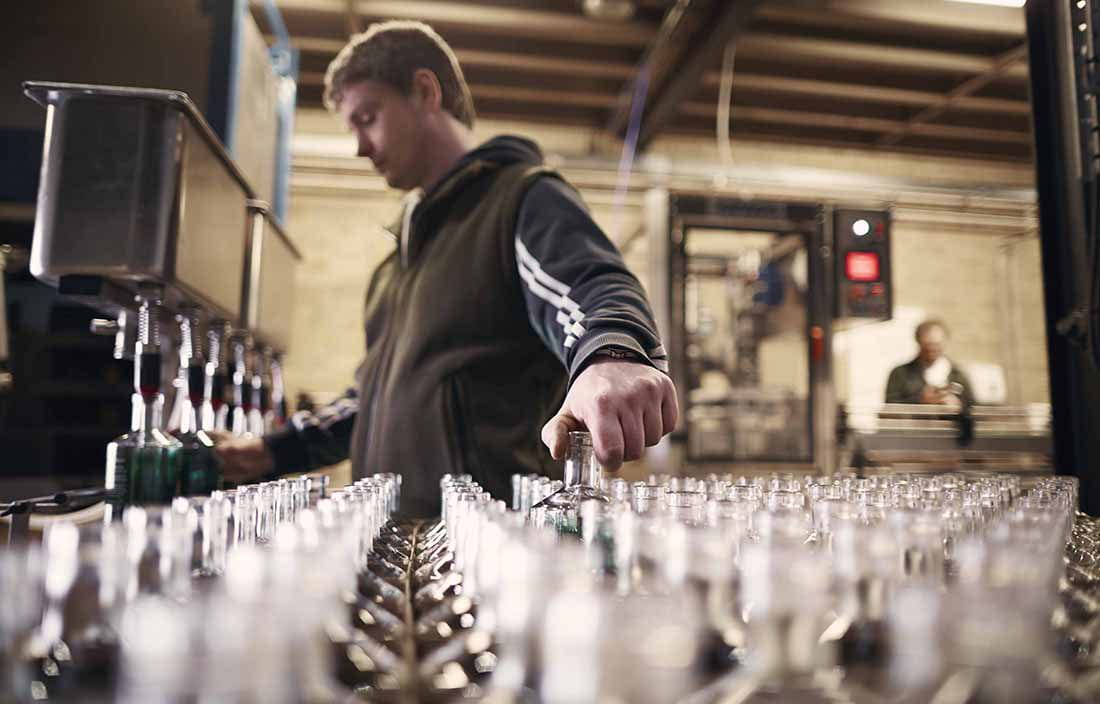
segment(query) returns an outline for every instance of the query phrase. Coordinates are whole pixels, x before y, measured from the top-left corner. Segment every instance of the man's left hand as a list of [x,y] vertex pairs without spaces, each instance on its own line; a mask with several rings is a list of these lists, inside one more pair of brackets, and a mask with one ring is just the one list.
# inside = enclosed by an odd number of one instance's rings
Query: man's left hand
[[542,429],[542,439],[555,459],[561,459],[567,452],[569,431],[587,430],[592,436],[595,453],[601,466],[610,471],[617,471],[623,462],[640,459],[645,447],[655,445],[665,435],[675,429],[678,419],[678,405],[674,386],[667,375],[643,363],[599,358],[587,366],[575,380],[560,410]]

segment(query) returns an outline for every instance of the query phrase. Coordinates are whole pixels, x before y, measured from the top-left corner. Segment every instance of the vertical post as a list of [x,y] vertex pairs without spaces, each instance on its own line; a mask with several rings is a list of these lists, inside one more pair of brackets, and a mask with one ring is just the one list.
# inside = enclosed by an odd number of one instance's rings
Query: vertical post
[[205,116],[212,129],[224,145],[232,151],[233,127],[236,117],[241,41],[241,14],[247,11],[247,4],[242,0],[208,0],[206,7],[211,16],[212,24],[207,110]]
[[814,233],[806,242],[809,265],[809,291],[818,291],[820,295],[810,297],[807,311],[811,407],[810,416],[812,431],[812,457],[815,468],[826,475],[835,472],[837,450],[836,433],[836,405],[833,381],[832,322],[836,291],[833,260],[833,208],[829,204],[818,208],[817,225]]
[[655,186],[646,192],[644,200],[644,224],[648,240],[650,265],[649,296],[660,336],[669,356],[671,377],[675,385],[680,406],[679,425],[676,432],[665,437],[645,454],[651,471],[671,473],[680,465],[675,455],[674,443],[682,443],[682,438],[686,437],[686,402],[688,390],[683,384],[680,362],[681,357],[673,321],[677,319],[673,312],[672,275],[671,252],[673,247],[670,226],[670,195],[667,189]]
[[1089,316],[1081,314],[1090,294],[1089,243],[1096,235],[1086,224],[1086,198],[1093,198],[1091,191],[1086,193],[1084,173],[1092,165],[1082,163],[1078,96],[1075,81],[1070,2],[1066,0],[1027,3],[1026,12],[1038,190],[1050,389],[1053,413],[1053,441],[1056,472],[1080,477],[1082,509],[1092,514],[1100,513],[1100,483],[1092,466],[1100,452],[1100,374],[1089,358],[1080,327]]

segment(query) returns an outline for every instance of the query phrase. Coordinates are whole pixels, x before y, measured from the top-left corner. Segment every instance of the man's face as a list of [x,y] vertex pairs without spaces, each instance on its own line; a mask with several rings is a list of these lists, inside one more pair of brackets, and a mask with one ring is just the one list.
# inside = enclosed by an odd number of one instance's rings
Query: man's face
[[358,143],[357,156],[370,158],[374,167],[391,187],[406,191],[420,186],[424,171],[423,142],[420,137],[423,117],[415,102],[387,84],[371,80],[364,80],[345,85],[338,110],[341,118],[349,130],[356,135]]
[[933,326],[928,329],[918,338],[919,350],[919,357],[922,363],[926,366],[930,365],[943,356],[946,339],[946,334],[944,330],[937,326]]

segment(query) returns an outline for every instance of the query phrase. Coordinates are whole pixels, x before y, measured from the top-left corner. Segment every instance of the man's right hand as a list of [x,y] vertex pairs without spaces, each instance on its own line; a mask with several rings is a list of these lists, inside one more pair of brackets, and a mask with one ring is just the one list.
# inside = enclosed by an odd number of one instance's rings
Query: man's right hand
[[944,404],[946,400],[944,391],[926,384],[922,389],[920,395],[920,403],[925,404]]
[[216,442],[215,451],[222,464],[222,469],[224,478],[235,483],[245,483],[259,479],[274,469],[274,459],[270,451],[260,438],[240,438],[224,432],[210,433]]

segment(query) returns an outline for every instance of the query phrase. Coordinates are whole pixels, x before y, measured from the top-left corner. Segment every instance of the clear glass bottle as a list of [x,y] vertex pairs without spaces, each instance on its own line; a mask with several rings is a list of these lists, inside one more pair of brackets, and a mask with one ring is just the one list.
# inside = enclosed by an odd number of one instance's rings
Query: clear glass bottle
[[224,574],[229,546],[229,524],[232,513],[232,506],[228,497],[221,491],[213,491],[203,505],[202,518],[202,576],[219,576]]
[[246,396],[245,408],[246,412],[246,424],[249,434],[254,437],[260,437],[265,434],[266,426],[264,414],[266,409],[268,392],[264,377],[264,362],[262,354],[250,345],[246,352],[248,361],[245,392]]
[[246,350],[246,333],[235,333],[230,335],[230,349],[232,361],[231,367],[232,379],[232,398],[228,421],[230,431],[234,436],[248,436],[248,412],[251,402],[249,391],[249,375]]
[[107,509],[105,517],[108,522],[118,516],[126,506],[148,504],[168,504],[178,492],[181,443],[161,430],[164,399],[161,389],[161,357],[158,320],[160,297],[159,287],[143,284],[137,298],[139,306],[138,338],[135,351],[134,368],[135,392],[132,397],[132,423],[130,432],[111,441],[107,446],[106,471]]
[[581,535],[580,510],[582,502],[593,500],[606,503],[611,500],[599,490],[601,470],[596,459],[591,436],[588,432],[574,431],[569,433],[569,444],[564,467],[564,485],[562,489],[544,498],[532,507],[532,514],[538,517],[536,523],[555,528],[559,534]]
[[272,352],[270,359],[269,367],[271,380],[270,393],[270,402],[272,414],[272,425],[271,430],[281,429],[286,423],[288,416],[288,410],[286,398],[281,355]]
[[207,349],[204,379],[204,395],[201,417],[201,425],[204,430],[228,431],[230,420],[230,391],[228,387],[225,357],[226,347],[227,325],[224,321],[216,320],[210,322],[206,335]]
[[206,372],[201,353],[198,313],[197,309],[188,309],[178,317],[181,339],[180,349],[181,369],[186,370],[179,393],[185,399],[181,409],[178,429],[175,434],[181,445],[180,456],[180,493],[184,495],[206,495],[220,488],[222,479],[220,466],[214,452],[214,441],[200,425],[200,418],[204,402],[203,393]]
[[60,522],[50,526],[43,538],[45,565],[43,584],[45,602],[41,620],[36,631],[25,646],[25,652],[37,672],[31,684],[29,701],[56,698],[72,675],[72,654],[68,643],[64,640],[66,619],[66,602],[79,570],[79,556],[80,538],[78,528],[72,523]]
[[281,427],[280,416],[280,409],[276,407],[275,402],[276,393],[275,386],[275,376],[282,373],[276,371],[277,364],[275,363],[273,353],[270,348],[265,347],[258,355],[261,379],[260,401],[259,405],[262,415],[263,434],[267,434]]

